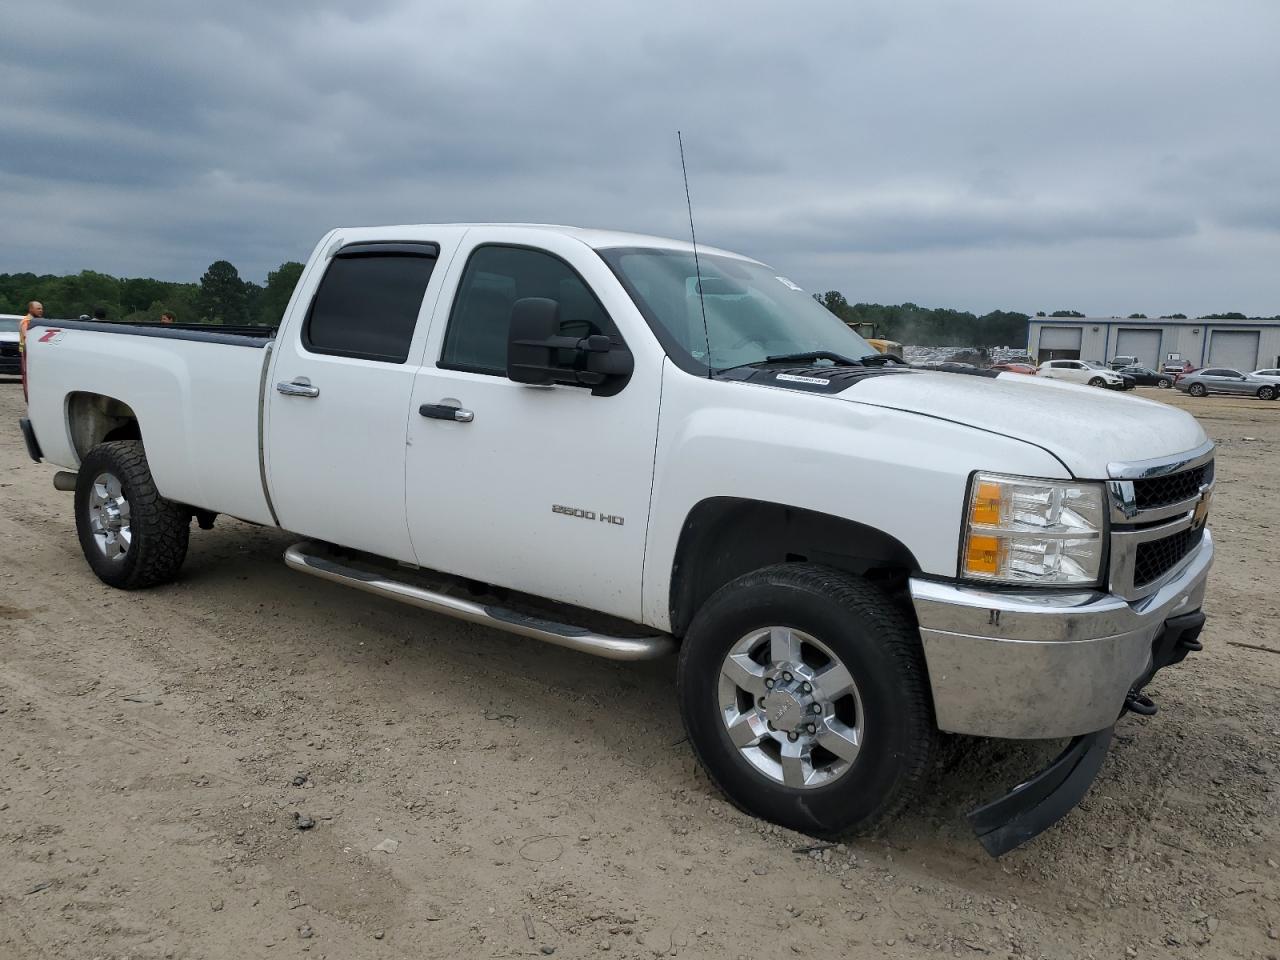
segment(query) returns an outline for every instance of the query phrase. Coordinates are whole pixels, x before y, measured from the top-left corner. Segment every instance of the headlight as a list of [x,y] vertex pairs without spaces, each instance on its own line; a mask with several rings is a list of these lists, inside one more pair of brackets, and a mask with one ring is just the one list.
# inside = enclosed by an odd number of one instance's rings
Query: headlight
[[1101,484],[1070,483],[978,473],[971,479],[960,568],[960,577],[1007,583],[1053,585],[1095,583],[1099,578],[1104,552],[1104,498]]

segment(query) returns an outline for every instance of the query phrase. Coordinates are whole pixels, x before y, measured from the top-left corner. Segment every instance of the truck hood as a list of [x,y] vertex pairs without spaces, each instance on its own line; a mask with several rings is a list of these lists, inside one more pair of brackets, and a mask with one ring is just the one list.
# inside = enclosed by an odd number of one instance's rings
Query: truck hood
[[841,399],[945,419],[1032,443],[1052,453],[1078,478],[1105,479],[1109,462],[1138,461],[1184,453],[1204,444],[1206,437],[1195,417],[1163,403],[1119,394],[1104,389],[1050,381],[1038,382],[1036,377],[1006,373],[994,378],[922,371],[908,375],[868,377],[838,395]]

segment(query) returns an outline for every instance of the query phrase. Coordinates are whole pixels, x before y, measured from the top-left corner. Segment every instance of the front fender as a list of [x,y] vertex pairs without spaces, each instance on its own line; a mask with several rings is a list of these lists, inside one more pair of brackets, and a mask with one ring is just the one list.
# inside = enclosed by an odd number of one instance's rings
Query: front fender
[[926,575],[953,576],[956,570],[962,512],[970,474],[979,468],[1040,477],[1070,479],[1063,463],[1033,444],[934,417],[850,402],[838,396],[810,394],[754,384],[697,378],[666,363],[644,573],[643,600],[644,622],[669,630],[672,568],[684,522],[698,503],[716,496],[792,505],[877,529],[905,545]]

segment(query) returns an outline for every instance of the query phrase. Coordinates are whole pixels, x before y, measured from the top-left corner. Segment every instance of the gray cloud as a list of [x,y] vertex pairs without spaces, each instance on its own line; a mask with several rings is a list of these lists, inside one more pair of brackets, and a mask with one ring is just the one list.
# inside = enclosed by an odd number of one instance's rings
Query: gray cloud
[[687,231],[674,130],[684,129],[700,238],[768,260],[811,289],[841,288],[853,299],[927,302],[978,309],[1074,307],[1096,312],[1232,309],[1280,313],[1277,278],[1280,129],[1268,121],[1280,71],[1270,45],[1280,26],[1280,8],[1265,0],[1202,8],[1144,0],[1119,7],[1098,1],[1047,8],[1008,0],[974,4],[817,3],[796,5],[661,0],[634,6],[524,0],[446,5],[390,1],[357,5],[322,2],[103,5],[50,0],[8,10],[0,47],[0,181],[0,271],[96,270],[193,280],[212,259],[225,256],[256,280],[284,259],[304,257],[324,229],[341,224],[445,220],[548,220],[682,235]]

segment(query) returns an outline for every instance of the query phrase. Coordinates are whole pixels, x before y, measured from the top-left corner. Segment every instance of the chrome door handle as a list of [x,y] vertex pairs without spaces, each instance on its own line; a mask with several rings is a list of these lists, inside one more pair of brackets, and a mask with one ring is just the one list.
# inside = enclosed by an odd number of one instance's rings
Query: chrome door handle
[[319,387],[312,386],[307,378],[300,377],[290,381],[282,381],[277,383],[276,388],[281,395],[309,398],[315,398],[319,396]]
[[474,413],[470,410],[462,408],[459,402],[452,398],[445,398],[434,404],[422,404],[419,408],[420,415],[429,418],[446,420],[463,423],[471,423],[474,419]]

